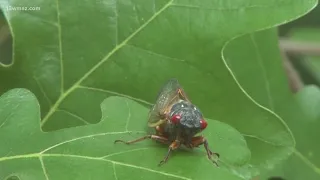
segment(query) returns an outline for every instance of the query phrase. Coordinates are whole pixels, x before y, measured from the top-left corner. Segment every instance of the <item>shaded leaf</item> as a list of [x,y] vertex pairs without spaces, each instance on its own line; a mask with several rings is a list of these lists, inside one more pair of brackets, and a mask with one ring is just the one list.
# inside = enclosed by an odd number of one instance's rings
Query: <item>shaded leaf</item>
[[[278,139],[276,140],[269,141],[265,139],[256,142],[250,143],[250,141],[254,141],[254,137],[246,136],[246,138],[252,152],[257,152],[257,156],[252,159],[253,162],[260,162],[256,164],[272,169],[275,163],[288,158],[293,151],[295,142],[294,141],[290,147],[286,145],[286,133],[292,134],[288,127],[284,122],[286,119],[298,118],[301,116],[301,112],[296,108],[297,104],[292,102],[293,98],[288,86],[288,82],[285,75],[284,69],[282,68],[279,50],[277,46],[278,42],[276,29],[271,29],[258,32],[240,37],[229,43],[224,52],[225,58],[242,91],[248,94],[248,96],[252,98],[255,103],[279,118],[279,122],[278,127],[282,126],[282,130],[278,129],[273,131],[268,130],[270,137],[278,133],[280,133],[273,139]],[[256,121],[265,124],[260,126],[256,126],[252,123],[243,125],[249,127],[260,127],[255,131],[260,131],[260,134],[265,131],[265,127],[270,126],[273,122],[269,119],[260,119]],[[244,66],[242,61],[239,60],[246,60],[246,65]],[[267,146],[269,142],[273,146]]]
[[[267,167],[272,171],[263,174],[259,179],[267,179],[271,176],[280,176],[288,180],[309,179],[318,179],[320,174],[319,167],[320,162],[318,156],[319,147],[317,145],[317,138],[319,135],[318,129],[319,125],[319,109],[320,97],[319,90],[313,86],[305,88],[295,96],[290,92],[283,68],[281,66],[281,61],[277,46],[278,43],[275,29],[272,31],[266,31],[248,35],[242,37],[237,40],[230,43],[226,50],[234,53],[233,54],[226,52],[226,58],[236,78],[242,86],[242,88],[252,96],[258,102],[281,116],[288,126],[292,131],[297,143],[292,155],[288,159],[277,166],[272,165]],[[239,66],[239,58],[247,60],[249,65],[244,67]],[[283,160],[287,158],[289,154],[284,152],[283,156],[278,156]],[[247,78],[251,74],[257,75],[249,80]],[[238,46],[243,43],[247,43],[247,47]],[[269,153],[262,153],[259,156],[263,156]],[[252,49],[256,49],[255,53],[251,53]],[[270,157],[274,152],[269,152]],[[237,49],[240,51],[235,51]]]
[[310,179],[311,180],[315,179],[319,179],[320,175],[320,157],[318,153],[320,149],[320,146],[318,145],[318,141],[320,120],[319,112],[320,106],[320,91],[318,87],[314,86],[307,86],[297,93],[296,97],[297,101],[301,107],[304,114],[304,117],[298,120],[288,121],[291,128],[295,134],[295,138],[297,139],[297,147],[293,155],[285,162],[280,164],[274,169],[270,172],[265,172],[263,176],[264,180],[268,177],[274,175],[282,176],[286,179],[291,180]]

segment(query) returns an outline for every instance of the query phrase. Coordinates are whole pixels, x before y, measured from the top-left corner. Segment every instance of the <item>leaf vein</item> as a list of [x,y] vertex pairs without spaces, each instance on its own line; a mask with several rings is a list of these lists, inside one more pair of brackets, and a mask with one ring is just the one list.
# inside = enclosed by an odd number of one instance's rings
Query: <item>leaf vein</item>
[[115,0],[115,17],[116,15],[115,20],[115,27],[116,33],[115,31],[116,35],[115,34],[116,47],[118,44],[118,38],[119,40],[118,35],[119,28],[118,25],[118,0]]
[[223,11],[229,11],[242,10],[254,8],[272,8],[275,6],[268,6],[256,5],[240,7],[232,7],[224,8],[220,8],[206,7],[208,6],[204,7],[191,5],[181,4],[174,4],[173,2],[172,7],[175,7],[186,8],[193,9],[206,10]]
[[131,107],[130,109],[129,104],[127,100],[126,101],[125,99],[128,110],[128,116],[126,121],[125,130],[126,131],[128,131],[128,128],[131,117]]
[[148,168],[134,165],[117,161],[110,160],[87,156],[76,155],[56,154],[45,154],[42,156],[49,157],[64,157],[77,158],[81,158],[91,160],[103,161],[113,163],[117,165],[120,165],[137,169],[139,169],[155,173],[180,179],[187,180],[191,180],[191,179],[186,177],[173,174],[164,172],[158,171]]
[[62,37],[61,24],[60,15],[59,0],[56,0],[57,16],[57,21],[58,33],[59,49],[60,66],[60,75],[61,83],[60,81],[61,94],[65,93],[64,92],[64,69],[63,62],[62,45]]
[[256,105],[260,108],[270,113],[280,120],[280,121],[285,128],[290,134],[293,140],[293,146],[297,145],[296,144],[296,142],[292,132],[288,126],[285,122],[278,114],[264,106],[260,104],[251,97],[245,90],[239,82],[232,70],[229,66],[225,57],[224,54],[225,49],[229,43],[233,40],[239,36],[236,36],[232,38],[224,44],[222,50],[221,49],[221,54],[222,60],[225,66],[235,82],[244,95]]
[[150,149],[152,148],[135,148],[137,149],[132,149],[124,151],[113,153],[110,154],[102,157],[99,157],[103,159],[117,155],[123,154],[136,151],[145,150]]
[[261,54],[259,50],[259,48],[256,42],[253,34],[250,34],[250,38],[253,44],[256,51],[255,51],[257,56],[257,60],[262,72],[262,75],[264,79],[266,91],[269,103],[270,109],[273,110],[274,110],[274,106],[273,101],[271,96],[270,85],[269,81],[267,77],[267,73],[263,64],[263,62]]
[[265,143],[268,144],[275,146],[283,147],[287,145],[285,145],[277,144],[273,142],[269,141],[255,135],[243,134],[241,134],[245,137],[247,137],[256,139]]
[[44,97],[47,101],[50,107],[51,105],[52,107],[52,103],[50,99],[47,95],[47,94],[44,90],[40,82],[37,78],[38,77],[33,76],[34,79],[36,83]]
[[90,123],[81,117],[73,113],[66,110],[60,109],[55,110],[58,112],[58,111],[63,112],[73,117],[74,117],[79,120],[85,124],[88,124],[86,125],[90,124]]
[[0,129],[6,124],[9,119],[9,118],[14,114],[10,113],[3,122],[0,126]]
[[108,93],[113,95],[125,97],[129,99],[131,99],[144,104],[150,106],[154,105],[153,104],[149,102],[139,98],[137,98],[127,95],[120,93],[115,92],[113,91],[102,89],[91,87],[83,86],[79,86],[79,88],[86,89],[94,91],[100,91],[98,92]]
[[135,45],[130,44],[126,44],[126,46],[141,50],[148,53],[149,54],[161,57],[172,60],[177,61],[184,62],[187,60],[176,58],[170,57],[166,55],[158,53],[142,48]]
[[164,172],[158,171],[148,168],[134,165],[117,161],[110,160],[108,159],[104,159],[97,157],[84,156],[80,155],[64,154],[42,154],[36,153],[34,154],[29,154],[13,156],[12,157],[0,158],[0,161],[10,160],[14,159],[25,158],[31,158],[50,157],[63,157],[76,158],[80,158],[90,160],[102,161],[107,162],[113,163],[117,165],[120,165],[137,169],[139,169],[155,173],[159,174],[176,178],[186,180],[193,180],[191,179],[186,177],[173,174]]
[[39,159],[41,164],[42,170],[46,179],[47,180],[49,180],[48,173],[47,175],[46,169],[44,165],[44,164],[42,156],[39,156]]
[[320,175],[320,168],[319,168],[308,159],[296,149],[294,150],[294,154],[300,158],[304,163],[316,172],[316,173]]
[[88,136],[83,136],[67,140],[53,145],[40,152],[40,154],[43,154],[48,151],[52,149],[62,145],[68,143],[79,140],[83,139],[90,138],[98,136],[110,135],[117,134],[123,134],[132,132],[141,133],[146,133],[142,131],[123,131],[121,132],[109,132],[96,134],[86,135]]
[[112,163],[113,167],[114,176],[116,180],[118,180],[117,174],[116,171],[115,163]]
[[143,29],[151,22],[157,17],[172,4],[173,0],[171,0],[166,4],[147,21],[143,24],[134,32],[111,51],[86,73],[73,85],[66,91],[61,95],[54,105],[43,119],[41,123],[41,127],[42,126],[48,121],[51,116],[56,110],[57,108],[64,99],[72,92],[77,88],[78,88],[81,83],[92,73],[111,57],[112,55],[125,45],[126,45],[128,41],[129,41],[137,34]]

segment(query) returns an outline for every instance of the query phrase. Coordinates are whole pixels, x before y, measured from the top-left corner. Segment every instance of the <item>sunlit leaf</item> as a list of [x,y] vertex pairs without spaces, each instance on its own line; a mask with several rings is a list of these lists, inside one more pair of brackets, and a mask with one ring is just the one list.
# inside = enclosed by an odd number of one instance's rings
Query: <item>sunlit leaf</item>
[[[231,166],[244,162],[245,158],[241,157],[229,167],[240,176],[249,177],[257,172],[256,167],[268,167],[289,155],[293,151],[294,141],[292,135],[280,116],[251,92],[246,92],[235,79],[239,74],[233,72],[234,65],[230,64],[228,58],[239,52],[240,47],[247,47],[246,41],[239,42],[238,50],[229,52],[227,43],[232,39],[243,34],[276,26],[299,17],[311,10],[316,4],[317,0],[249,1],[215,1],[175,0],[91,1],[47,1],[29,2],[21,1],[0,1],[1,7],[9,23],[14,39],[14,57],[12,66],[0,69],[1,93],[15,87],[26,87],[38,97],[41,107],[41,127],[46,131],[100,122],[101,117],[100,104],[106,97],[115,95],[127,97],[148,107],[153,103],[160,87],[170,78],[174,77],[178,79],[194,103],[199,107],[205,116],[228,124],[245,136],[251,157],[245,166]],[[22,12],[5,10],[9,6],[32,6],[41,6],[41,11],[28,11]],[[249,61],[238,56],[238,63],[242,62],[240,68],[246,68]],[[248,81],[264,76],[249,74]],[[208,132],[213,134],[224,128],[220,127]],[[262,38],[259,43],[270,42],[268,38]],[[260,65],[255,64],[250,68],[256,68]],[[182,161],[177,161],[179,166],[183,165]],[[231,154],[223,158],[233,158]],[[211,137],[223,137],[216,134]],[[269,46],[263,49],[268,52]],[[29,151],[23,150],[23,154]],[[218,152],[220,147],[216,146]]]
[[221,156],[220,167],[216,167],[207,157],[203,147],[190,151],[178,150],[174,152],[167,163],[160,167],[157,166],[166,153],[168,147],[147,140],[143,142],[131,145],[117,144],[112,143],[117,139],[132,139],[145,135],[146,120],[148,109],[134,101],[121,97],[109,97],[101,104],[102,114],[102,121],[97,124],[45,133],[40,130],[39,104],[33,94],[23,89],[14,89],[1,96],[0,101],[0,153],[0,179],[11,176],[18,176],[21,180],[48,179],[142,179],[209,179],[216,178],[221,179],[240,180],[244,178],[235,176],[232,171],[237,171],[232,166],[238,167],[245,166],[250,158],[250,152],[242,135],[230,126],[219,121],[209,120],[208,130],[204,133],[212,150],[219,152]]

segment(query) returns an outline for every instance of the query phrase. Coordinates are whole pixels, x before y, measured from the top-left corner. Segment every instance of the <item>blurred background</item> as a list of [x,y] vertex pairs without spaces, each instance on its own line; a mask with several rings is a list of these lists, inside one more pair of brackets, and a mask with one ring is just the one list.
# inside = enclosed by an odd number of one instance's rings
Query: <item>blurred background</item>
[[297,20],[291,22],[287,24],[283,25],[278,28],[279,32],[279,44],[283,54],[282,54],[284,63],[292,91],[295,92],[299,89],[304,85],[308,85],[313,84],[319,86],[320,84],[320,17],[320,6],[318,5],[315,9],[305,16]]

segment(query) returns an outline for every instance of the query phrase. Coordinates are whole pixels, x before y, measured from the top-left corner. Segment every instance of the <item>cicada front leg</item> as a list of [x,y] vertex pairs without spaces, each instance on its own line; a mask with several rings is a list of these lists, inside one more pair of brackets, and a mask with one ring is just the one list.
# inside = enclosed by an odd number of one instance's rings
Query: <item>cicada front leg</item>
[[137,139],[129,141],[119,140],[115,140],[114,143],[116,143],[120,142],[124,143],[128,145],[138,142],[148,139],[150,139],[160,142],[164,143],[168,143],[169,141],[166,137],[155,135],[148,135],[141,137]]
[[160,166],[167,162],[169,157],[173,150],[177,149],[180,145],[181,144],[180,141],[177,140],[173,142],[172,141],[171,145],[170,145],[167,153],[163,160],[159,162],[161,163],[157,164]]
[[208,158],[214,163],[218,166],[219,166],[217,162],[218,161],[216,161],[212,159],[212,155],[216,155],[219,159],[220,156],[219,153],[213,152],[209,149],[207,139],[202,136],[196,136],[198,137],[193,137],[192,140],[192,146],[195,147],[196,147],[203,144],[207,153]]

